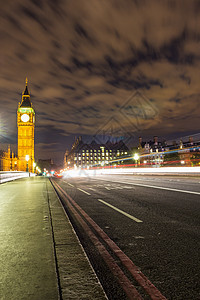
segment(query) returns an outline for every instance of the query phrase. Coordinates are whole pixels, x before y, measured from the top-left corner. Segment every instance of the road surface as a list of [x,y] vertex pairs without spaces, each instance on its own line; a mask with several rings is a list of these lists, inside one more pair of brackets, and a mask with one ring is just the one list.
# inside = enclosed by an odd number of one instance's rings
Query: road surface
[[[158,176],[112,175],[101,176],[57,179],[55,181],[108,236],[133,263],[150,281],[166,299],[200,299],[200,283],[199,279],[200,269],[200,177]],[[101,282],[109,299],[132,299],[129,295],[110,270],[97,249],[92,243],[69,207],[67,208],[70,218]],[[144,299],[152,299],[157,296],[154,290],[150,290],[151,297],[147,296],[137,281],[130,274],[116,255],[107,246],[105,240],[101,239],[102,243],[115,260],[131,283],[135,286]]]

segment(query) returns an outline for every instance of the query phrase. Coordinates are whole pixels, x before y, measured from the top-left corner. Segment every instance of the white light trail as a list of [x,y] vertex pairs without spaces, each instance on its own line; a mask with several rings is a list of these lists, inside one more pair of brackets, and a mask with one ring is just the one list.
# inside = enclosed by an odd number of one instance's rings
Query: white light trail
[[161,174],[166,175],[175,174],[179,175],[184,174],[184,175],[191,174],[200,174],[200,167],[153,167],[151,168],[104,168],[89,170],[82,169],[72,170],[67,171],[63,173],[64,178],[71,177],[86,177],[90,176],[92,177],[98,175],[108,175],[127,174],[133,174],[137,175],[137,174],[141,175],[146,174]]

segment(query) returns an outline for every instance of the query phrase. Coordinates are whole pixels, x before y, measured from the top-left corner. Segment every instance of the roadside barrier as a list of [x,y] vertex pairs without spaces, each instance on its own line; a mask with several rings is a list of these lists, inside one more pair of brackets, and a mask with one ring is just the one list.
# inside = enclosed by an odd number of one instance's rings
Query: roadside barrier
[[31,176],[35,176],[35,174],[27,172],[15,171],[9,171],[5,172],[0,172],[0,184],[6,182],[22,178]]

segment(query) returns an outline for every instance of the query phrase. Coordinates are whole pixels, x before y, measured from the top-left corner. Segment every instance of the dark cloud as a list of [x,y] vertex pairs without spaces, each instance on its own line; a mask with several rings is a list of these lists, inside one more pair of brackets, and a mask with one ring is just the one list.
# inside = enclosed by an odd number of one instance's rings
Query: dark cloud
[[[172,135],[176,135],[199,130],[199,123],[200,107],[199,102],[200,88],[199,84],[200,72],[200,23],[199,14],[200,8],[199,1],[176,0],[162,1],[132,0],[122,1],[118,0],[88,1],[82,0],[70,1],[54,0],[42,1],[8,0],[3,2],[0,13],[0,37],[1,41],[0,54],[0,103],[1,121],[7,129],[7,138],[15,145],[14,133],[16,133],[16,109],[24,87],[26,75],[29,79],[29,87],[33,104],[36,111],[36,151],[37,155],[44,153],[47,148],[49,156],[59,157],[71,143],[75,135],[93,135],[112,117],[117,119],[120,125],[133,135],[137,135],[137,130],[142,135],[157,135],[165,137]],[[152,102],[157,112],[153,119],[151,114],[145,119],[140,112],[146,110]],[[133,101],[129,107],[129,115],[126,116],[120,112],[129,98]],[[147,100],[149,104],[133,97],[137,89]],[[135,114],[130,121],[129,117],[135,108]]]

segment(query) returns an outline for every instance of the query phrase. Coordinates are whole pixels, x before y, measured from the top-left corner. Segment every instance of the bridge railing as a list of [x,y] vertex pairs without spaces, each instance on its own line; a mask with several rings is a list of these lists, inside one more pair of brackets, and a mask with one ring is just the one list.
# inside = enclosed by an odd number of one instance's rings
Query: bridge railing
[[5,182],[14,180],[22,178],[31,176],[35,176],[35,174],[27,172],[15,171],[11,171],[3,172],[5,171],[0,171],[0,184]]

